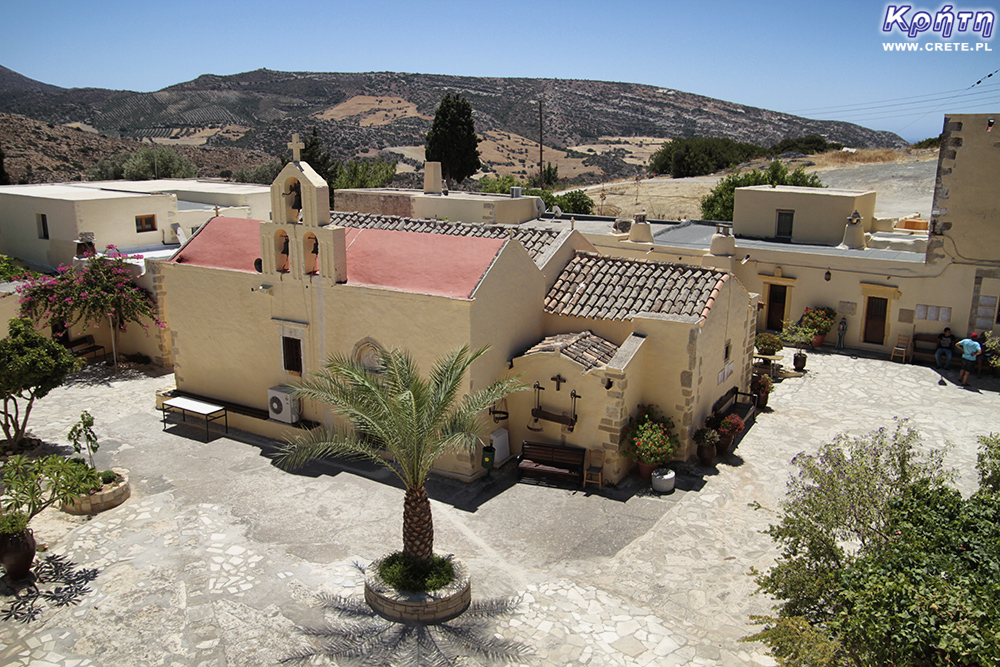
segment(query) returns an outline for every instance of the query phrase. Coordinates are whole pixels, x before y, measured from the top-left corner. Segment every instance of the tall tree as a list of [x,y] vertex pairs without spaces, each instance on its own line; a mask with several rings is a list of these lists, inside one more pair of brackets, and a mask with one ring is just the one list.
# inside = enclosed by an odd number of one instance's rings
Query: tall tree
[[[403,554],[427,563],[433,556],[433,524],[429,500],[424,485],[434,461],[445,449],[458,448],[471,449],[478,441],[482,425],[478,416],[480,412],[513,391],[523,388],[516,379],[498,380],[482,390],[458,398],[465,374],[474,361],[486,352],[485,348],[470,354],[467,345],[436,360],[428,379],[422,378],[410,355],[398,349],[380,352],[377,372],[346,356],[332,357],[323,370],[298,385],[295,392],[300,397],[328,404],[354,427],[327,431],[319,428],[284,445],[277,463],[282,468],[295,468],[315,459],[340,454],[366,459],[390,469],[406,487],[403,518]],[[383,449],[392,455],[393,463],[382,456]]]
[[479,140],[475,133],[471,104],[459,94],[447,93],[437,109],[431,130],[427,133],[425,154],[427,161],[440,161],[444,178],[460,182],[478,171],[482,166],[477,148]]
[[4,436],[11,443],[19,443],[23,438],[34,401],[45,396],[53,389],[62,384],[67,374],[79,368],[80,363],[62,346],[36,332],[28,319],[11,319],[9,323],[9,332],[6,338],[0,340],[0,397],[4,403],[0,421]]
[[7,185],[11,184],[10,178],[4,167],[4,162],[5,156],[2,147],[0,147],[0,185]]

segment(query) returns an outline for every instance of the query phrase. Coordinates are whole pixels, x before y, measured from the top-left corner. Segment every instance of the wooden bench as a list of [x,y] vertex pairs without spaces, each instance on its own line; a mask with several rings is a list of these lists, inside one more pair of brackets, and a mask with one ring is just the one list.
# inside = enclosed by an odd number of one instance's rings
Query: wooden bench
[[558,480],[572,480],[576,485],[583,486],[585,466],[586,450],[581,448],[556,445],[549,445],[524,441],[517,462],[518,479],[525,475],[533,477],[550,478]]
[[104,346],[96,344],[93,335],[86,335],[79,338],[68,340],[64,340],[62,344],[66,347],[73,356],[78,357],[83,357],[100,352],[106,360],[106,350]]
[[[756,395],[744,392],[740,392],[736,386],[733,386],[721,397],[713,404],[712,412],[724,416],[731,414],[736,414],[742,418],[746,426],[749,427],[756,414]],[[744,396],[747,400],[742,402],[739,399]]]

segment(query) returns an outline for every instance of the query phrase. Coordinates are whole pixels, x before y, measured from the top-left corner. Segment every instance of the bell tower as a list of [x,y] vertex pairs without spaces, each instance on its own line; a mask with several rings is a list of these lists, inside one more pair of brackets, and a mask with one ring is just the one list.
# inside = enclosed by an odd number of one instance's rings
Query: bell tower
[[309,164],[301,160],[301,150],[304,146],[296,133],[289,144],[293,158],[280,172],[271,185],[272,221],[260,224],[263,273],[276,276],[279,280],[306,280],[327,283],[344,283],[347,278],[345,233],[343,228],[330,225],[329,185]]

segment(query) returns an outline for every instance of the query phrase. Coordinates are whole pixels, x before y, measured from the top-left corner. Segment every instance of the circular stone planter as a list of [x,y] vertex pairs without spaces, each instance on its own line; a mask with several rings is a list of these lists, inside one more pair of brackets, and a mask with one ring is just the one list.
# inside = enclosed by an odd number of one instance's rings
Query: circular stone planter
[[651,480],[653,490],[662,493],[667,493],[673,491],[675,483],[676,474],[674,470],[667,468],[657,468],[652,474]]
[[471,601],[471,580],[467,566],[459,559],[452,559],[455,577],[451,583],[435,591],[423,593],[411,593],[397,590],[384,582],[378,572],[378,566],[382,559],[377,559],[365,570],[365,600],[374,611],[388,620],[405,623],[416,622],[428,624],[441,622],[458,616],[467,609]]
[[118,506],[130,497],[130,489],[128,471],[120,468],[111,468],[122,477],[122,481],[113,487],[107,488],[92,494],[75,497],[71,503],[64,503],[61,507],[62,511],[76,515],[90,514],[100,512]]

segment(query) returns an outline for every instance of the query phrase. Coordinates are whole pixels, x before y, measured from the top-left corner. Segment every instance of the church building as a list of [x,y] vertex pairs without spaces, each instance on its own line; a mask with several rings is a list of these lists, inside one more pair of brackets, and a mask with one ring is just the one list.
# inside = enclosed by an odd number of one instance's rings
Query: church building
[[[619,455],[619,432],[640,403],[655,403],[676,421],[682,441],[681,459],[694,454],[690,433],[701,425],[716,400],[735,385],[745,392],[750,374],[754,317],[748,293],[722,270],[600,256],[579,232],[534,229],[524,226],[466,224],[369,214],[330,212],[328,184],[298,156],[301,145],[293,137],[293,158],[271,185],[272,220],[214,217],[160,267],[162,308],[168,321],[177,393],[229,406],[231,426],[280,439],[305,425],[333,424],[329,406],[291,400],[288,388],[337,353],[371,364],[378,349],[405,348],[425,373],[437,357],[464,345],[490,348],[471,368],[468,391],[474,391],[507,374],[519,374],[526,385],[545,388],[516,394],[496,408],[483,440],[502,430],[513,456],[525,440],[605,450],[605,479],[616,482],[633,466]],[[433,471],[468,481],[483,474],[480,452],[445,453]],[[538,420],[537,414],[560,414],[556,421]]]

